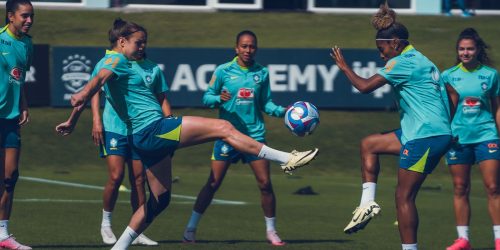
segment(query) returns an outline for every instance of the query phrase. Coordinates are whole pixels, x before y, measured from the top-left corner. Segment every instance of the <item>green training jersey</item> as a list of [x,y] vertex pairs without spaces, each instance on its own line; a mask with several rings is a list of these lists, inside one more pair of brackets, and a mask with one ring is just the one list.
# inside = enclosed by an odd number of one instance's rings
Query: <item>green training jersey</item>
[[14,119],[20,116],[20,101],[22,88],[25,82],[25,76],[31,65],[33,51],[31,37],[27,35],[20,37],[16,37],[8,28],[8,24],[0,30],[0,114],[0,118],[9,119]]
[[107,99],[116,112],[119,117],[125,124],[127,129],[127,133],[137,133],[151,123],[162,118],[163,114],[155,94],[146,84],[154,79],[145,79],[145,75],[141,75],[134,67],[132,62],[127,59],[123,54],[112,51],[110,51],[97,63],[96,68],[111,70],[114,74],[113,78],[104,85],[103,89]]
[[412,140],[434,136],[451,134],[449,112],[447,101],[442,81],[441,82],[439,71],[433,63],[411,45],[408,45],[401,54],[389,60],[386,65],[376,72],[386,79],[393,88],[398,106],[400,117],[402,132],[401,140],[403,144]]
[[[130,61],[131,66],[131,70],[140,75],[144,81],[144,83],[151,91],[155,96],[162,93],[168,91],[168,87],[164,76],[160,68],[155,63],[147,59],[137,61]],[[126,124],[120,118],[109,102],[107,98],[106,99],[102,118],[105,131],[110,132],[116,133],[122,135],[127,135],[131,134],[127,129]],[[93,72],[92,77],[96,75],[100,69],[100,65],[96,65]],[[105,52],[107,54],[117,53],[109,50]]]
[[459,138],[459,143],[464,144],[478,143],[489,140],[499,139],[495,119],[495,114],[492,114],[491,100],[497,98],[500,94],[498,79],[498,74],[496,70],[485,65],[479,65],[476,69],[469,71],[461,63],[443,72],[442,76],[445,83],[448,83],[455,89],[459,96],[455,114],[451,126],[453,135]]
[[[285,108],[274,103],[271,98],[268,68],[256,63],[248,68],[241,67],[237,62],[237,57],[232,60],[217,67],[213,75],[208,88],[203,97],[203,103],[210,108],[219,107],[219,118],[227,120],[237,129],[241,132],[257,140],[265,140],[265,126],[262,112],[272,116],[280,117],[284,116]],[[231,95],[231,99],[225,102],[221,102],[220,95],[222,91],[228,91]]]

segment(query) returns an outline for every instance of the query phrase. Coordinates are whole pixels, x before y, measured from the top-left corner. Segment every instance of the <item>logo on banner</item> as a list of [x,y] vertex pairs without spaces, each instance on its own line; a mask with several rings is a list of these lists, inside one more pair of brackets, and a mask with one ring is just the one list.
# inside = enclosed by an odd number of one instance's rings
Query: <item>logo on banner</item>
[[75,54],[69,56],[63,60],[63,72],[61,78],[63,82],[65,89],[71,93],[64,94],[64,100],[70,100],[72,94],[79,92],[83,88],[90,78],[91,76],[92,65],[90,60],[84,55]]

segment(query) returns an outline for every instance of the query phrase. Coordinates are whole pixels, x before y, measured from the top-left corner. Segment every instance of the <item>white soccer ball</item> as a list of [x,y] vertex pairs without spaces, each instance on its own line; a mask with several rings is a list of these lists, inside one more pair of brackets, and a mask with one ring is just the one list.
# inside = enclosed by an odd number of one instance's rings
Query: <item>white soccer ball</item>
[[312,104],[308,102],[302,101],[298,101],[293,104],[285,113],[285,125],[293,134],[301,137],[312,133],[320,122],[319,117],[319,112],[317,108]]

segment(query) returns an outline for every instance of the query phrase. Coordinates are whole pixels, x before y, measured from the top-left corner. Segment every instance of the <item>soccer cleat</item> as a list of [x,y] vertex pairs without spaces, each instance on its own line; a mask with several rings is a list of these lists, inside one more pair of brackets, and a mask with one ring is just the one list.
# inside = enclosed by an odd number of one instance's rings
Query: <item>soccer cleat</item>
[[116,237],[113,232],[110,226],[105,226],[100,228],[102,229],[100,230],[103,242],[104,243],[108,245],[112,245],[116,243],[117,240]]
[[186,243],[195,243],[196,239],[195,241],[196,229],[194,228],[186,228],[183,235],[183,242]]
[[0,249],[7,249],[26,250],[31,250],[32,248],[28,246],[20,244],[20,243],[15,240],[15,236],[14,238],[13,235],[9,235],[9,237],[1,241],[0,242]]
[[140,234],[132,243],[132,245],[136,245],[151,246],[155,246],[159,245],[158,242],[152,240],[143,234]]
[[455,240],[453,244],[447,247],[446,250],[471,250],[472,248],[468,240],[463,238],[459,238]]
[[496,239],[495,242],[495,250],[500,250],[500,239]]
[[352,219],[349,224],[348,224],[344,230],[345,233],[348,234],[354,233],[365,228],[372,218],[379,214],[381,210],[380,206],[374,201],[369,201],[366,205],[362,207],[358,207],[354,210]]
[[274,246],[283,246],[287,244],[285,242],[281,240],[276,231],[272,230],[274,231],[267,231],[267,238],[268,242]]
[[281,167],[285,173],[290,174],[296,169],[306,165],[315,158],[319,151],[316,147],[314,150],[312,150],[301,152],[294,150],[291,153],[291,157],[288,162],[285,163],[281,165]]

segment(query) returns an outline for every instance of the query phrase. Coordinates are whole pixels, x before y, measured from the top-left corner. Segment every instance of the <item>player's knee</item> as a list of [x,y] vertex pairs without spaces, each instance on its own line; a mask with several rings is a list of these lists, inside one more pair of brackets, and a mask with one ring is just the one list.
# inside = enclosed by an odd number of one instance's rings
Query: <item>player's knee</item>
[[465,182],[457,182],[459,183],[454,183],[454,195],[460,197],[467,196],[470,190],[470,186]]
[[261,193],[264,194],[269,194],[273,193],[273,189],[271,183],[269,182],[265,182],[263,183],[259,183],[259,188]]
[[495,183],[488,183],[490,184],[486,184],[485,187],[487,194],[490,197],[499,197],[500,195],[500,186]]
[[11,193],[14,191],[16,184],[18,180],[19,174],[18,170],[15,170],[10,177],[6,177],[4,180],[5,188],[6,192]]
[[220,131],[222,135],[227,136],[229,136],[236,131],[234,127],[230,122],[225,120],[221,120],[220,125],[219,123],[218,131]]
[[151,194],[146,204],[146,221],[147,223],[151,223],[155,217],[159,215],[163,210],[167,208],[169,204],[171,199],[171,195],[170,191],[167,191],[160,195],[159,195],[158,199],[154,199],[156,198]]
[[373,142],[374,142],[371,136],[367,136],[361,140],[360,147],[361,154],[371,153],[373,148]]
[[109,176],[108,181],[111,185],[115,186],[119,186],[122,182],[124,177],[124,173],[122,172],[111,172]]

